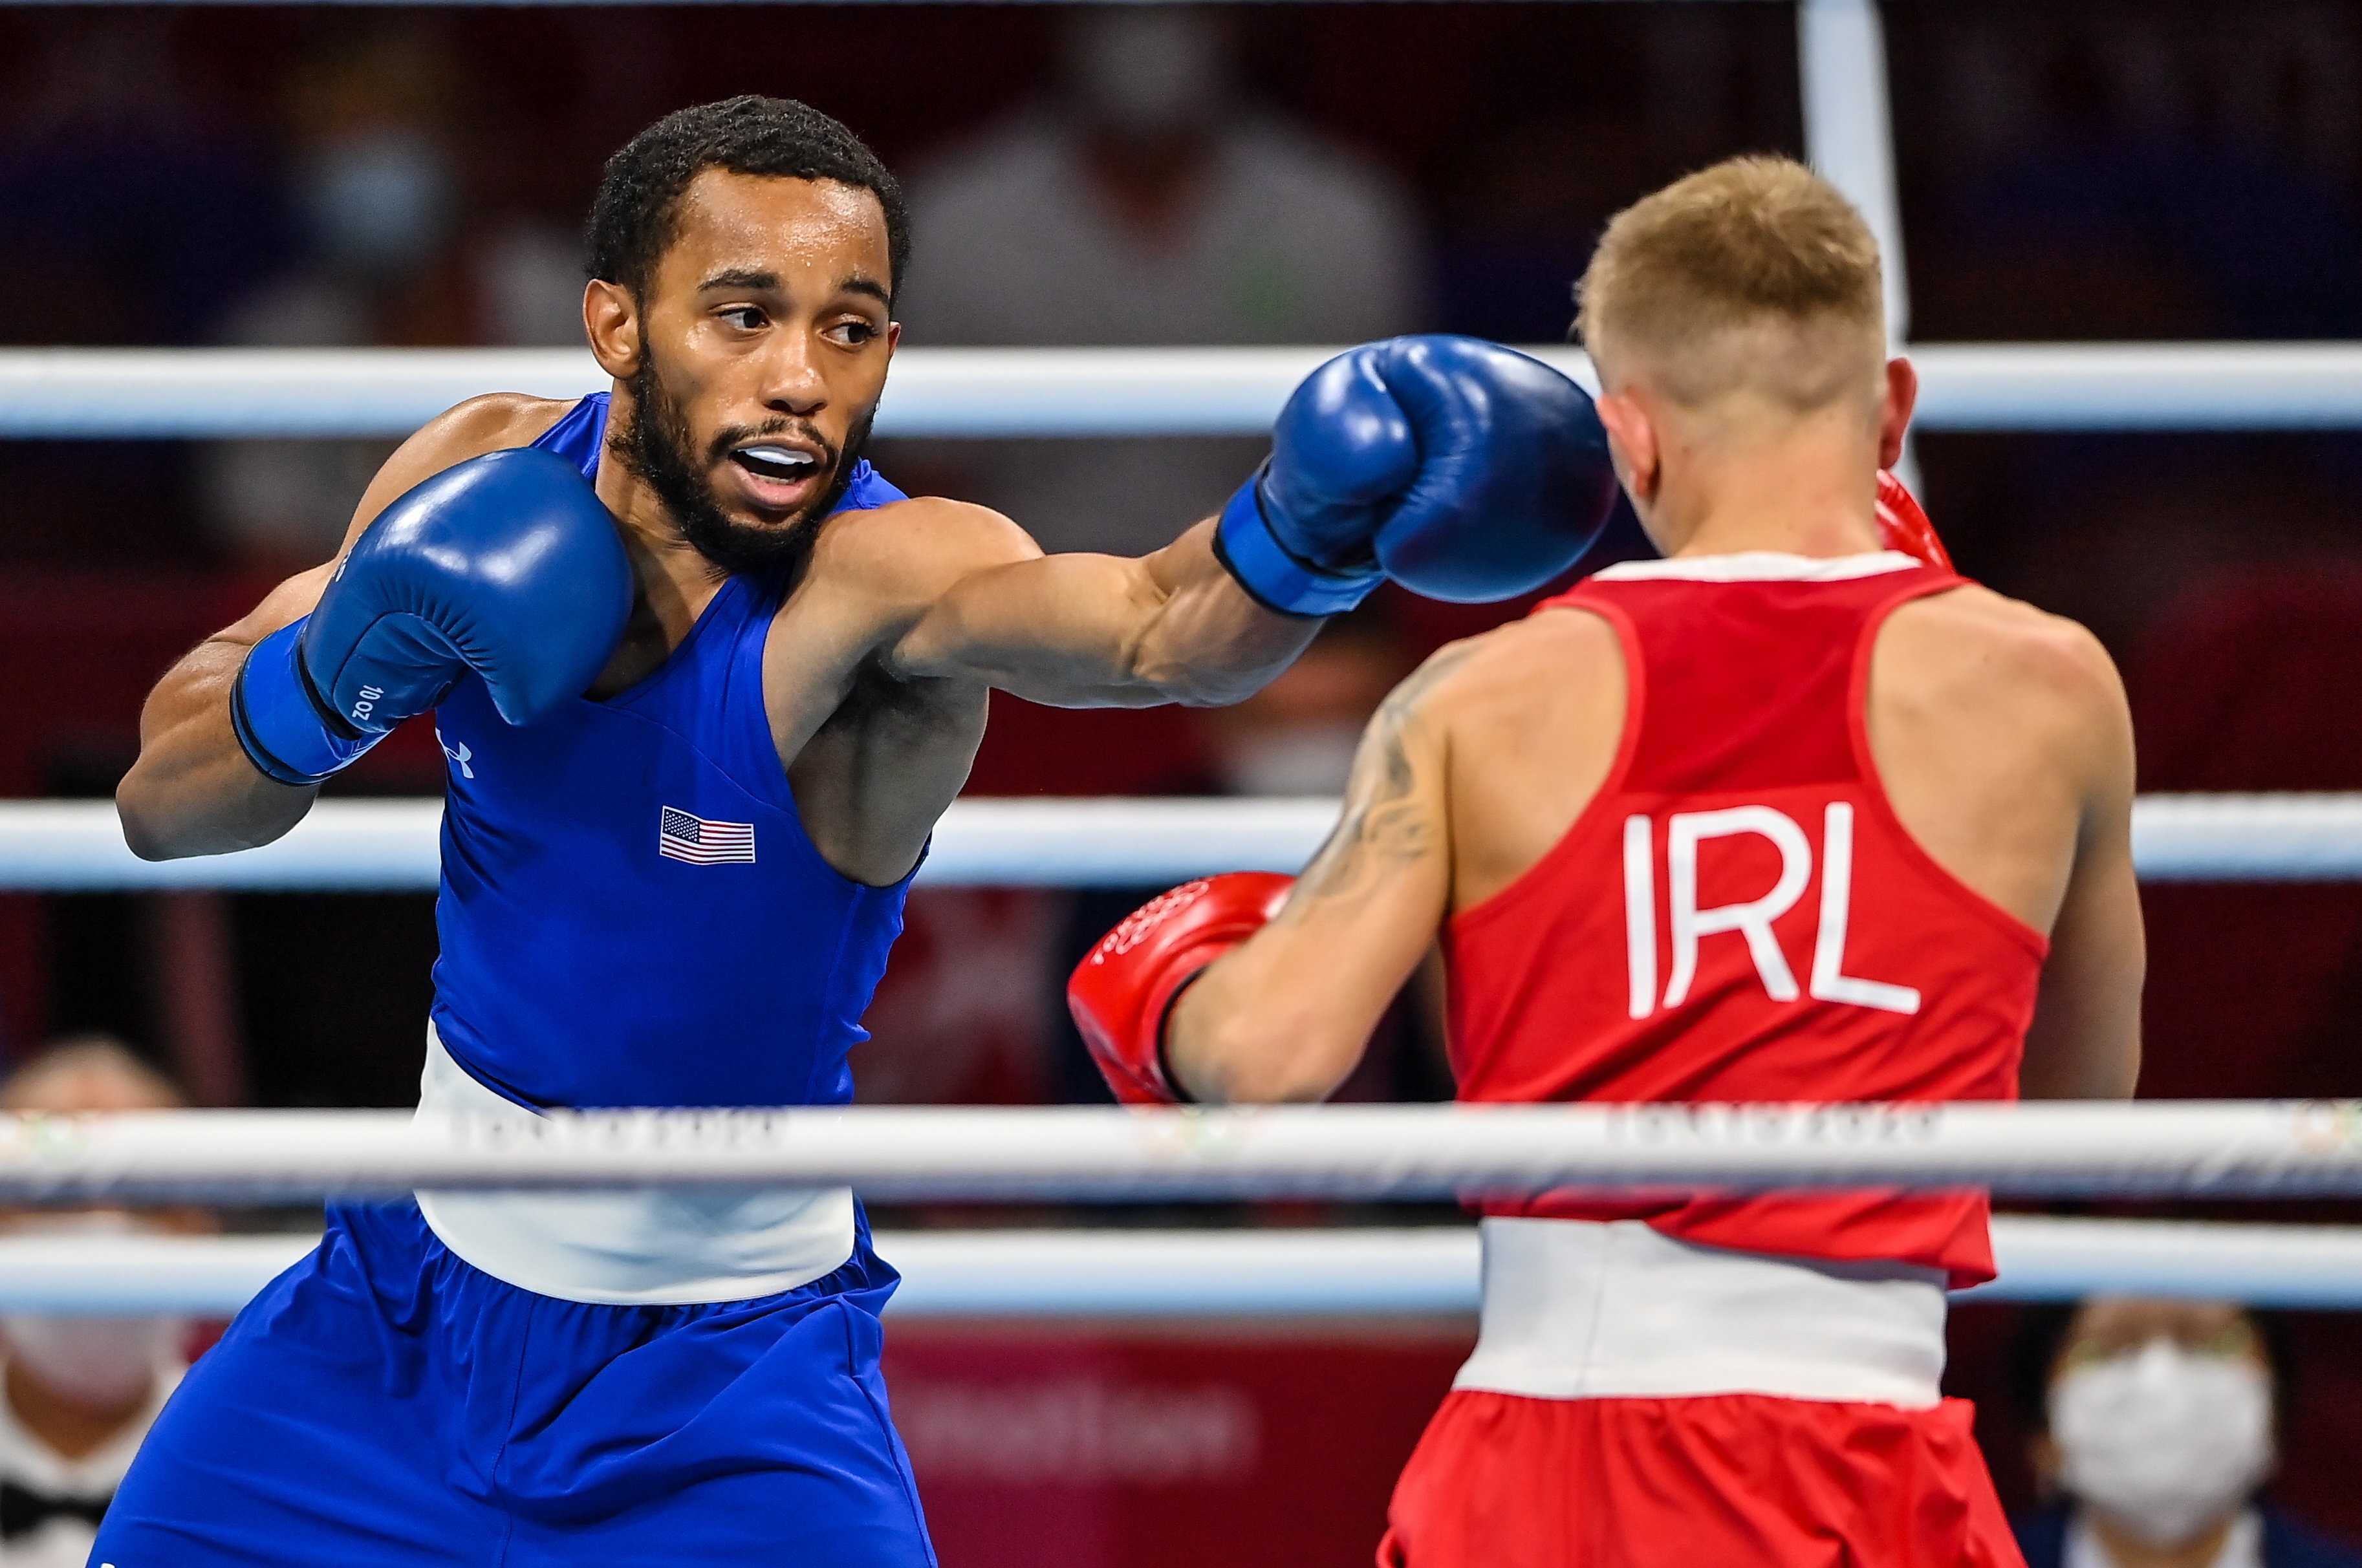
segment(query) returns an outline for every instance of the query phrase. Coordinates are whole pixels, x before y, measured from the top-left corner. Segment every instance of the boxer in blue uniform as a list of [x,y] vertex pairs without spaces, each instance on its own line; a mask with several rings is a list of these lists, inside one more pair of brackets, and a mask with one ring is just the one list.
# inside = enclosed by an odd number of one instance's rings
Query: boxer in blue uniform
[[[163,677],[142,714],[142,755],[117,792],[128,843],[148,858],[220,852],[271,840],[302,818],[320,785],[403,719],[433,711],[448,762],[435,989],[421,1107],[527,1117],[554,1107],[844,1104],[848,1062],[930,831],[966,775],[993,686],[1065,706],[1231,701],[1255,690],[1386,573],[1447,597],[1504,597],[1563,570],[1595,535],[1615,490],[1588,399],[1545,366],[1468,339],[1397,339],[1351,352],[1314,373],[1280,417],[1271,459],[1224,510],[1144,559],[1043,554],[1006,518],[955,500],[905,498],[860,456],[899,333],[891,307],[908,264],[902,198],[888,171],[843,126],[793,102],[746,97],[668,115],[611,159],[592,213],[585,331],[613,389],[570,403],[495,395],[460,404],[407,441],[363,497],[338,559],[292,579]],[[320,1249],[266,1288],[186,1377],[116,1498],[92,1561],[122,1568],[795,1564],[904,1568],[934,1561],[879,1375],[880,1310],[895,1284],[849,1191],[770,1189],[717,1192],[421,1194],[401,1204],[332,1205]]]

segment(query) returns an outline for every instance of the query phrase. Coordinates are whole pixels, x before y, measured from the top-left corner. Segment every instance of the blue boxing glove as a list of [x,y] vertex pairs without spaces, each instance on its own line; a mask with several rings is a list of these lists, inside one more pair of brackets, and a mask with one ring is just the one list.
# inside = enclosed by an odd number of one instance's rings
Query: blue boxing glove
[[434,708],[469,670],[479,674],[504,720],[527,724],[589,687],[621,637],[634,598],[633,573],[610,514],[573,464],[547,453],[522,448],[479,456],[435,476],[397,499],[363,532],[309,615],[259,641],[246,660],[233,691],[230,718],[239,742],[259,771],[281,784],[313,785],[348,766],[404,719]]
[[1432,598],[1468,602],[1510,598],[1543,585],[1570,568],[1597,537],[1617,494],[1605,434],[1588,393],[1540,361],[1479,339],[1423,334],[1362,345],[1322,365],[1297,389],[1275,423],[1272,455],[1263,470],[1231,499],[1218,524],[1217,549],[1231,572],[1258,602],[1286,614],[1327,615],[1351,609],[1387,576]]

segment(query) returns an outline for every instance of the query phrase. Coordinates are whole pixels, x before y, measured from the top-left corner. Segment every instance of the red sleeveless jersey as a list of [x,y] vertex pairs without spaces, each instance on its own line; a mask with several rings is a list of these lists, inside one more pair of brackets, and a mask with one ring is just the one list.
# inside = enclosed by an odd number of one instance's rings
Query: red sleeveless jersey
[[[1557,845],[1502,894],[1456,916],[1445,930],[1452,1056],[1462,1100],[1473,1102],[1851,1102],[2013,1099],[2047,939],[1943,871],[1896,819],[1871,760],[1864,711],[1871,646],[1884,617],[1906,601],[1959,586],[1964,579],[1893,553],[1830,560],[1759,554],[1613,567],[1536,611],[1571,605],[1602,615],[1618,632],[1627,669],[1628,710],[1618,754],[1599,794]],[[1705,1245],[1830,1260],[1882,1260],[1940,1268],[1959,1285],[1992,1277],[1985,1195],[1864,1193],[1650,1201],[1560,1191],[1485,1206],[1487,1213],[1594,1220],[1642,1218],[1663,1233]]]

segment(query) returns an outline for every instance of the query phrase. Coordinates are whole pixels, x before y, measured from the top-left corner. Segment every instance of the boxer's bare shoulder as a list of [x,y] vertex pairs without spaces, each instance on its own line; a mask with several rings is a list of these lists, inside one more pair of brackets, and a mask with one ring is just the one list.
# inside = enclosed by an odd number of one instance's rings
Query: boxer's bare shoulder
[[1905,604],[1893,614],[1879,636],[1872,663],[1869,707],[1874,744],[1884,761],[1889,732],[1935,742],[1941,735],[2000,741],[2032,760],[2036,753],[2080,773],[2105,760],[2109,738],[2128,723],[2124,688],[2113,661],[2096,637],[2081,624],[1974,585]]
[[2109,654],[2087,628],[1971,585],[1905,605],[1890,616],[1874,646],[1864,712],[1871,751],[1887,795],[1906,828],[1946,869],[2038,930],[2050,929],[2080,852],[2100,824],[2122,824],[2133,789],[2133,738],[2124,687]]
[[983,686],[974,680],[917,678],[894,657],[898,645],[961,579],[993,567],[1037,558],[1043,552],[1014,522],[985,507],[924,496],[834,514],[822,526],[801,582],[781,609],[767,658],[772,675],[800,689],[817,682],[844,702],[867,692],[905,724],[915,719],[922,731],[943,728],[933,719],[947,718],[964,758],[982,717]]
[[1515,737],[1529,740],[1537,722],[1555,721],[1608,692],[1621,709],[1622,652],[1617,634],[1606,620],[1580,607],[1558,608],[1445,644],[1395,689],[1377,717],[1378,724],[1403,727],[1417,724],[1458,746],[1487,750],[1489,741]]
[[855,595],[890,627],[912,624],[955,584],[976,572],[1039,557],[1043,552],[1025,532],[1006,516],[976,503],[930,496],[911,498],[871,509],[842,512],[830,519],[814,547],[810,576],[833,589]]
[[1582,605],[1559,605],[1451,646],[1462,654],[1451,666],[1448,701],[1463,726],[1480,724],[1495,715],[1505,720],[1531,724],[1537,700],[1578,701],[1594,688],[1615,691],[1620,707],[1623,679],[1623,652],[1617,630],[1606,617]]
[[496,392],[479,395],[454,405],[421,429],[413,439],[464,452],[457,460],[491,451],[525,445],[546,433],[579,401],[576,399],[547,399],[520,393]]
[[366,527],[391,502],[423,481],[463,461],[495,451],[524,446],[546,433],[575,403],[576,400],[551,400],[513,393],[491,393],[471,398],[449,409],[418,429],[389,457],[362,495],[338,554],[341,558]]
[[1896,642],[1947,642],[2036,662],[2028,670],[2045,667],[2073,679],[2114,669],[2097,638],[2079,623],[1972,582],[1912,601],[1894,611],[1881,643],[1882,652]]
[[466,400],[421,426],[388,457],[360,498],[336,554],[330,560],[293,575],[274,587],[252,610],[210,640],[239,651],[312,610],[337,567],[366,528],[395,499],[419,484],[458,463],[497,450],[526,445],[550,429],[574,403],[574,400],[547,400],[510,393],[494,393]]
[[1433,735],[1448,780],[1455,907],[1473,907],[1515,880],[1560,840],[1606,781],[1619,750],[1627,703],[1623,649],[1615,626],[1595,612],[1572,606],[1554,608],[1450,646],[1432,657],[1388,702],[1396,725],[1418,725]]

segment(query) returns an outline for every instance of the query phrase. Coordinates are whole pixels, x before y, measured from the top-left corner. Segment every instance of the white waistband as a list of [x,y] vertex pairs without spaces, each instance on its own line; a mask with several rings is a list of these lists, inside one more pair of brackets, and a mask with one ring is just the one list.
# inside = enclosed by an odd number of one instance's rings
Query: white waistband
[[1936,1271],[1896,1265],[1832,1264],[1701,1246],[1665,1236],[1639,1220],[1600,1223],[1502,1217],[1482,1222],[1484,1290],[1479,1345],[1455,1378],[1454,1387],[1549,1398],[1682,1397],[1741,1393],[1923,1408],[1937,1403],[1946,1352],[1944,1282]]
[[[739,1300],[794,1288],[834,1271],[852,1255],[855,1212],[850,1189],[772,1188],[736,1190],[591,1191],[579,1193],[420,1191],[415,1196],[427,1224],[453,1253],[484,1273],[540,1295],[592,1303],[668,1305]],[[525,1118],[536,1114],[481,1085],[453,1059],[430,1025],[419,1113],[463,1113]]]

